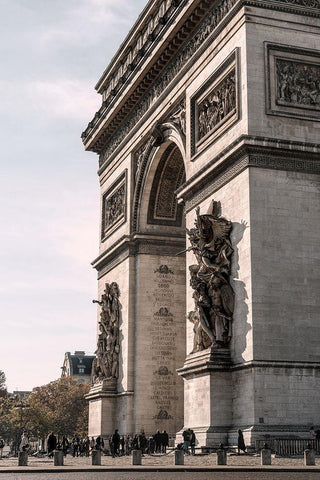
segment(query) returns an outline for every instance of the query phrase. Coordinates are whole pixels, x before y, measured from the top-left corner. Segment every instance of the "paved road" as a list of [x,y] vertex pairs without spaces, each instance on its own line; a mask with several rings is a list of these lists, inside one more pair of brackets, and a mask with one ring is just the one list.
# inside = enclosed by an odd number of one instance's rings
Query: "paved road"
[[87,472],[45,473],[0,473],[0,480],[319,480],[319,472],[239,472],[235,471],[233,472],[141,472]]

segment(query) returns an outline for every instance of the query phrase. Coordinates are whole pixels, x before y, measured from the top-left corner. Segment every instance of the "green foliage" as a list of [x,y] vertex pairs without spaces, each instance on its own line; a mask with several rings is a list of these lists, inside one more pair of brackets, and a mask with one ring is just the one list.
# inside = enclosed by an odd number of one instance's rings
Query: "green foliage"
[[24,429],[29,435],[41,438],[45,438],[50,431],[71,437],[76,433],[82,436],[87,435],[88,421],[88,403],[84,396],[88,392],[90,388],[88,384],[77,384],[75,380],[70,377],[65,377],[41,387],[35,388],[29,396],[22,401],[14,398],[0,399],[0,434],[7,439],[17,439]]
[[0,397],[5,397],[7,395],[6,380],[5,374],[1,369],[0,372]]

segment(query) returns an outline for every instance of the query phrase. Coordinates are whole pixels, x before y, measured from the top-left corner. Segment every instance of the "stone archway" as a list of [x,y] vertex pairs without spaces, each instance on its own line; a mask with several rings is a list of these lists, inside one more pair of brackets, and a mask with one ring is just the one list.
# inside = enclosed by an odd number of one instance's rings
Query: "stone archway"
[[143,428],[148,433],[158,430],[164,430],[174,435],[183,425],[183,382],[176,371],[184,363],[186,351],[186,276],[185,255],[176,255],[185,249],[185,218],[183,206],[178,204],[175,192],[185,180],[185,169],[183,157],[179,147],[168,138],[159,145],[150,144],[146,150],[147,156],[143,159],[140,183],[135,187],[140,189],[136,197],[138,208],[136,212],[136,236],[144,243],[135,257],[136,273],[136,343],[134,400],[136,432]]

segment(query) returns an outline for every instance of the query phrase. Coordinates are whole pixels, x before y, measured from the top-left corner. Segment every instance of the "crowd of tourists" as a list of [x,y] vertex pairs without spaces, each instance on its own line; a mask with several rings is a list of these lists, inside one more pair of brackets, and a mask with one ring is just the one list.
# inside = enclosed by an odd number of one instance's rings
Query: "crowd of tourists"
[[[166,454],[169,446],[169,435],[164,429],[161,433],[158,429],[154,435],[146,435],[143,430],[139,434],[129,435],[120,435],[117,428],[110,437],[104,440],[102,436],[92,437],[82,437],[76,433],[71,439],[66,436],[57,436],[53,431],[49,434],[46,440],[44,449],[39,448],[36,452],[30,447],[27,434],[23,433],[20,441],[17,446],[17,451],[28,451],[29,454],[36,455],[47,455],[52,458],[55,450],[62,450],[65,457],[68,453],[74,457],[89,457],[93,450],[98,450],[105,454],[115,457],[130,455],[133,450],[141,450],[142,455],[149,454]],[[183,432],[183,442],[177,447],[184,449],[186,455],[195,454],[196,438],[192,430],[188,429]],[[17,452],[11,452],[11,454],[17,454]]]

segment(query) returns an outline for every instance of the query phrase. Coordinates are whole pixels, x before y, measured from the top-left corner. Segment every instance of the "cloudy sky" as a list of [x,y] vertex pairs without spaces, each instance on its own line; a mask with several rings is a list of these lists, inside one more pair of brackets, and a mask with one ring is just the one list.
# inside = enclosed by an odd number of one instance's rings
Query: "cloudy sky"
[[99,193],[97,171],[99,158],[91,152],[84,152],[80,135],[102,101],[94,89],[95,84],[147,2],[142,0],[0,0],[0,60],[1,70],[0,85],[1,95],[0,110],[1,164],[0,213],[1,217],[0,282],[0,369],[6,373],[8,390],[29,390],[59,377],[65,352],[77,350],[94,351],[96,330],[96,306],[90,302],[97,294],[96,274],[89,263],[98,255],[98,229]]

